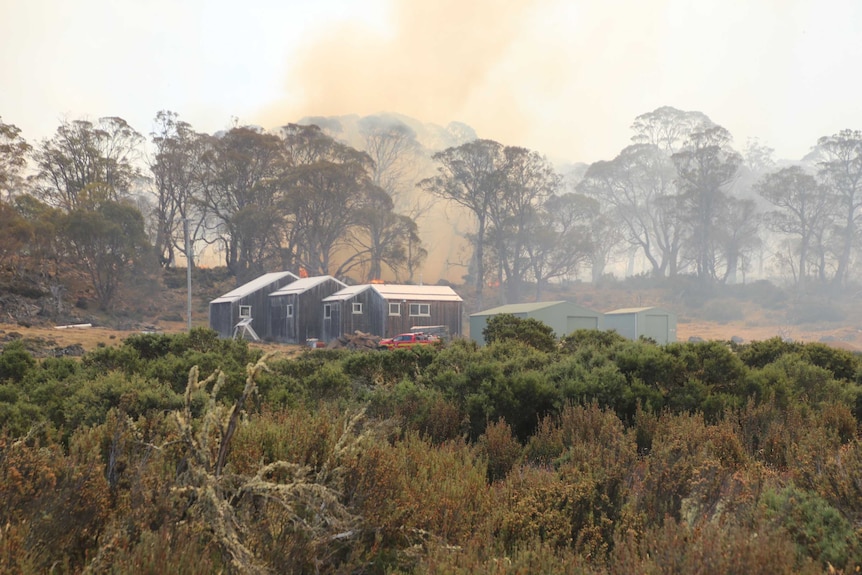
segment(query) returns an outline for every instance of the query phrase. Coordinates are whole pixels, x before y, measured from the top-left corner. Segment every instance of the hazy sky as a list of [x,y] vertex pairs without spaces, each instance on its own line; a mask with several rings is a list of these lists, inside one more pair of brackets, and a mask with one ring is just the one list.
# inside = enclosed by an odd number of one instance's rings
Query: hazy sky
[[862,33],[862,1],[851,0],[242,0],[0,0],[0,118],[21,128],[31,142],[51,135],[62,120],[117,115],[148,136],[157,110],[173,110],[200,131],[212,132],[228,126],[232,118],[270,128],[310,115],[400,113],[443,125],[455,119],[473,126],[482,137],[531,148],[558,160],[587,161],[611,158],[629,142],[633,117],[663,105],[703,112],[730,130],[739,149],[751,136],[776,149],[779,158],[798,159],[821,137],[845,128],[862,129]]

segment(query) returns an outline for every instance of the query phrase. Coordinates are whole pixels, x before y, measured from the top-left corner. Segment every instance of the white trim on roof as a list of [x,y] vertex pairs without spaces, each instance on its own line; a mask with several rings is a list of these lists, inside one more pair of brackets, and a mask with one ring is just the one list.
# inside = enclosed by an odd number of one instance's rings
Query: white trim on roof
[[286,271],[284,272],[273,272],[264,274],[253,280],[244,284],[225,294],[211,301],[210,304],[233,302],[237,301],[265,287],[270,284],[289,276],[299,279],[295,274]]
[[666,313],[666,310],[663,309],[656,306],[647,306],[649,307],[627,308],[623,308],[605,312],[605,315],[628,314],[634,314],[652,310],[660,311]]
[[385,299],[390,300],[395,299],[419,301],[464,301],[450,286],[428,285],[381,284],[373,284],[372,287]]
[[301,278],[285,286],[270,294],[269,297],[296,294],[302,293],[323,283],[328,280],[332,280],[340,284],[342,288],[347,287],[344,283],[329,275],[319,276]]
[[348,286],[327,297],[322,300],[323,302],[342,301],[349,299],[370,288],[372,285],[364,284]]
[[323,301],[343,301],[349,299],[370,288],[375,290],[384,300],[415,301],[464,301],[450,286],[441,286],[390,284],[362,284],[345,288],[323,299]]

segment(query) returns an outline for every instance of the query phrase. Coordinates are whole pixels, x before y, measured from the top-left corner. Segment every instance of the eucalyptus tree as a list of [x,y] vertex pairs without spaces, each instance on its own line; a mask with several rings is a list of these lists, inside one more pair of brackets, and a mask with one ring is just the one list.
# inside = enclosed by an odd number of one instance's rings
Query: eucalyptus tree
[[703,130],[714,125],[707,115],[697,111],[685,111],[669,106],[664,106],[647,113],[642,114],[636,117],[631,127],[635,134],[632,138],[633,142],[639,144],[649,144],[655,146],[667,155],[671,155],[679,151],[693,133]]
[[54,285],[59,286],[59,279],[61,264],[69,256],[68,247],[61,237],[59,232],[60,222],[64,213],[61,209],[50,206],[29,193],[13,197],[10,202],[16,212],[27,224],[33,230],[25,249],[31,257],[30,263],[36,265],[42,277],[47,278],[49,286]]
[[383,278],[384,267],[390,270],[397,276],[409,266],[411,256],[410,250],[421,244],[416,223],[411,217],[394,212],[392,199],[383,189],[371,184],[366,189],[366,199],[357,207],[356,219],[350,235],[351,253],[339,266],[339,274],[346,274],[357,267],[363,270],[362,277],[367,281]]
[[144,220],[140,211],[128,200],[116,201],[106,196],[98,197],[94,195],[73,209],[65,213],[60,222],[60,231],[78,261],[87,273],[101,309],[109,309],[121,285],[132,277],[139,277],[147,271],[152,252],[144,227]]
[[11,203],[0,200],[0,274],[4,275],[10,270],[19,270],[21,261],[16,266],[16,260],[20,260],[19,256],[30,244],[34,236],[35,229],[33,225],[25,219]]
[[359,120],[359,132],[363,142],[363,148],[373,162],[370,176],[374,184],[387,192],[393,200],[394,208],[400,213],[410,213],[412,206],[407,195],[416,179],[417,156],[421,150],[414,130],[398,119],[378,116],[369,116]]
[[747,268],[748,257],[751,252],[760,246],[761,240],[759,228],[762,222],[762,214],[758,211],[756,203],[752,200],[726,196],[719,207],[718,225],[716,232],[718,249],[724,260],[724,273],[720,279],[725,283],[737,283],[739,272],[744,273]]
[[798,287],[803,287],[811,275],[811,270],[815,268],[823,271],[823,266],[812,260],[813,252],[818,247],[819,241],[832,224],[836,199],[827,186],[821,185],[813,175],[809,174],[800,166],[790,166],[767,174],[754,185],[756,193],[775,208],[765,215],[766,224],[771,230],[792,240],[794,245],[795,259],[791,272]]
[[857,230],[862,211],[862,135],[862,131],[845,129],[835,135],[822,137],[818,141],[817,147],[822,159],[818,164],[820,178],[835,196],[840,210],[839,236],[840,240],[837,252],[837,262],[833,281],[839,285],[845,282],[853,255],[854,246],[858,238]]
[[230,272],[242,280],[258,275],[266,269],[267,261],[278,259],[280,251],[279,231],[282,219],[279,209],[278,193],[283,167],[282,148],[278,137],[250,126],[237,126],[225,133],[211,137],[201,159],[202,203],[217,223],[220,242],[224,249],[225,263]]
[[491,223],[491,235],[496,256],[497,276],[503,302],[519,302],[521,298],[521,286],[529,269],[529,259],[526,249],[531,240],[530,231],[544,203],[558,192],[562,180],[547,159],[537,153],[521,147],[508,146],[503,149],[503,162],[501,166],[498,192],[488,204],[488,216]]
[[535,300],[541,301],[543,290],[551,280],[570,277],[576,273],[581,265],[591,260],[591,256],[595,251],[595,242],[601,241],[605,238],[592,238],[593,227],[599,219],[600,206],[597,200],[575,193],[568,193],[549,197],[533,214],[528,230],[530,239],[525,244],[525,252],[528,259],[529,271],[536,285]]
[[690,230],[689,247],[697,276],[706,282],[717,279],[716,259],[718,252],[716,233],[719,222],[720,209],[727,196],[727,187],[733,182],[742,161],[741,155],[731,148],[731,134],[722,126],[710,125],[692,133],[682,148],[671,156],[676,168],[680,207]]
[[682,234],[682,223],[677,216],[672,198],[676,193],[675,180],[676,172],[670,157],[653,144],[634,144],[626,148],[613,160],[596,162],[588,168],[577,189],[581,192],[596,199],[611,210],[611,217],[617,218],[627,241],[641,252],[650,264],[654,276],[675,275]]
[[[337,141],[325,134],[316,125],[306,126],[291,124],[280,129],[281,143],[286,160],[280,183],[281,192],[280,203],[284,217],[284,224],[294,233],[291,246],[296,262],[310,273],[340,275],[363,256],[355,255],[356,249],[350,241],[356,237],[358,225],[368,224],[366,231],[373,229],[378,222],[371,223],[367,211],[381,190],[370,178],[373,162],[367,154]],[[369,242],[373,249],[368,255],[373,267],[384,260],[386,246],[379,242]],[[391,201],[376,207],[391,213]],[[336,265],[336,258],[341,255],[340,265]]]
[[0,116],[0,201],[5,196],[11,195],[22,188],[23,183],[20,173],[26,167],[28,155],[31,151],[31,146],[21,135],[21,131],[16,125],[4,123]]
[[[169,267],[176,263],[176,253],[182,254],[188,263],[193,263],[194,245],[200,240],[207,240],[203,236],[208,222],[204,190],[208,189],[207,175],[200,161],[209,150],[209,136],[195,132],[190,124],[180,120],[176,112],[160,111],[155,118],[156,130],[151,134],[154,153],[148,165],[153,178],[153,193],[155,201],[153,216],[155,231],[154,248],[162,266]],[[184,225],[189,227],[191,254],[186,253]]]
[[37,172],[35,192],[38,197],[53,206],[69,211],[76,209],[95,188],[101,188],[107,192],[109,199],[115,201],[128,197],[133,184],[141,175],[137,163],[140,157],[143,137],[119,117],[104,117],[94,123],[86,120],[63,121],[52,138],[43,140],[34,151],[33,156]]
[[419,187],[434,195],[464,208],[469,211],[476,221],[476,232],[470,236],[474,248],[473,259],[476,267],[475,288],[478,306],[482,306],[484,285],[486,280],[485,263],[485,249],[490,221],[490,206],[497,200],[502,184],[502,168],[505,162],[504,145],[491,140],[478,139],[435,153],[433,159],[438,163],[437,174],[420,182]]

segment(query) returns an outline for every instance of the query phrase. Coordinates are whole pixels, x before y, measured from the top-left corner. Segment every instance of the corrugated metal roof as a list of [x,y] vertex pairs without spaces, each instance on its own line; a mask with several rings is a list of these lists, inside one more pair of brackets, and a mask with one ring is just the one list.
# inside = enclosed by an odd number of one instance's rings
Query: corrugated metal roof
[[647,306],[649,307],[629,308],[623,308],[606,312],[605,311],[605,315],[624,314],[633,314],[655,309],[656,310],[661,309],[654,306]]
[[373,284],[372,287],[386,300],[401,299],[417,301],[462,301],[462,299],[450,286],[430,285],[379,284]]
[[328,280],[332,280],[344,287],[347,285],[329,275],[324,276],[318,276],[301,278],[289,284],[270,294],[269,295],[270,297],[302,293],[327,281]]
[[461,297],[449,286],[441,286],[390,284],[363,284],[345,288],[326,298],[322,301],[343,301],[351,298],[369,288],[373,289],[383,298],[387,300],[434,301],[462,301]]
[[370,288],[371,286],[367,284],[361,284],[359,285],[349,286],[323,299],[324,302],[331,301],[343,301],[349,299],[362,292]]
[[469,317],[480,316],[505,314],[528,313],[567,302],[561,300],[559,301],[509,304],[474,313]]
[[211,304],[217,303],[234,302],[270,284],[286,277],[291,276],[298,279],[296,275],[290,272],[275,272],[267,273],[237,288],[211,301]]

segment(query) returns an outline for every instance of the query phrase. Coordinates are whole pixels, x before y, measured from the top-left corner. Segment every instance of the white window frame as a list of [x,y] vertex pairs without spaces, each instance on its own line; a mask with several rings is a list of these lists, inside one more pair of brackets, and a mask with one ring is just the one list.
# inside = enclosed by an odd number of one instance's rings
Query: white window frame
[[362,314],[363,312],[363,304],[360,302],[353,302],[352,305],[352,313],[355,314]]
[[331,308],[332,308],[331,304],[324,304],[323,313],[324,320],[325,319],[331,319]]
[[[411,303],[409,309],[410,313],[409,314],[410,317],[430,317],[430,304],[426,303]],[[426,310],[423,314],[423,307]]]
[[294,313],[294,308],[293,304],[287,304],[286,307],[286,317],[289,318],[293,317]]
[[252,305],[239,305],[239,318],[250,318],[252,317],[251,313],[252,309]]
[[395,303],[391,302],[389,304],[389,311],[388,316],[401,316],[401,306],[400,302]]

